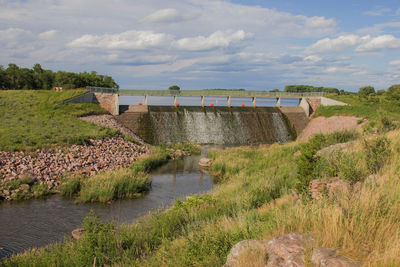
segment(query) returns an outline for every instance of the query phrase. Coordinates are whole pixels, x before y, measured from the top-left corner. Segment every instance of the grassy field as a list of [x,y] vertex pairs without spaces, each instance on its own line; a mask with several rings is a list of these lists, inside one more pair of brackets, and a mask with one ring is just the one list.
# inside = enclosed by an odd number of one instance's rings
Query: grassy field
[[[5,266],[91,266],[96,258],[97,267],[105,264],[120,266],[222,266],[230,249],[236,243],[244,239],[268,239],[278,235],[295,232],[313,232],[315,239],[314,246],[325,246],[337,248],[345,255],[377,265],[386,266],[390,264],[394,266],[400,263],[400,236],[396,234],[400,229],[400,169],[396,162],[400,155],[400,130],[376,137],[364,137],[351,133],[342,133],[325,136],[317,136],[308,143],[250,147],[230,148],[223,151],[212,151],[210,155],[215,160],[210,171],[215,175],[217,184],[211,194],[191,196],[183,200],[179,200],[169,209],[152,213],[132,225],[117,226],[112,223],[100,223],[93,214],[85,220],[84,227],[88,233],[77,242],[67,239],[61,244],[55,244],[39,250],[34,250],[14,257],[1,264]],[[301,184],[304,173],[298,169],[309,168],[301,165],[310,148],[320,148],[336,143],[355,139],[350,146],[353,152],[345,155],[353,161],[343,160],[343,154],[335,157],[321,156],[312,161],[309,174],[311,178],[321,178],[336,175],[348,180],[353,184],[357,181],[363,182],[360,190],[349,195],[336,194],[334,202],[328,195],[319,200],[310,200],[305,193],[301,202],[291,192]],[[376,162],[381,152],[388,156],[382,161]],[[365,168],[366,165],[380,166],[378,168]],[[246,261],[255,261],[260,258],[255,257]],[[371,174],[375,178],[368,178]],[[248,262],[248,266],[254,263]]]
[[107,128],[96,126],[78,119],[79,116],[95,114],[103,114],[107,112],[96,104],[79,104],[57,105],[62,101],[84,93],[86,91],[74,90],[59,92],[44,90],[14,90],[10,91],[0,91],[0,150],[12,151],[19,150],[32,150],[55,144],[82,144],[86,138],[101,138],[114,135],[115,133]]
[[394,100],[390,100],[384,96],[379,96],[361,97],[355,94],[351,95],[328,95],[327,97],[344,102],[350,104],[349,106],[322,106],[318,108],[314,116],[322,116],[329,117],[335,115],[352,115],[364,118],[371,120],[379,120],[386,116],[390,120],[395,120],[400,121],[400,107],[399,102]]

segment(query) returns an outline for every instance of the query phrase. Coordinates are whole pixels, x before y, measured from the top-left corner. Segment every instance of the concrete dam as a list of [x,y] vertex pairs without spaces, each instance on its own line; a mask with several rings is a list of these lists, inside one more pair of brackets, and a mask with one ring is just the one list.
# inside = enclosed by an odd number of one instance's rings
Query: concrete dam
[[272,107],[247,108],[237,107],[196,107],[144,106],[142,107],[134,107],[126,110],[116,117],[118,121],[141,137],[147,142],[153,144],[160,144],[182,142],[193,142],[203,144],[216,144],[241,145],[267,143],[273,143],[277,142],[282,143],[295,140],[296,136],[296,126],[290,122],[290,118],[296,117],[302,121],[303,126],[299,126],[304,128],[308,121],[307,117],[301,108],[288,108],[291,112],[284,113],[280,108]]
[[[132,92],[128,95],[122,96],[130,98],[129,103],[120,103],[120,97],[117,90],[104,88],[88,88],[88,93],[63,102],[66,103],[97,103],[108,111],[124,126],[130,129],[148,143],[153,144],[161,144],[183,142],[193,142],[201,144],[217,144],[238,145],[282,143],[294,140],[308,124],[310,115],[321,105],[345,105],[347,104],[321,96],[315,96],[311,94],[281,93],[274,95],[269,92],[238,92],[234,95],[204,95],[206,92],[195,93],[188,91],[183,91],[178,95],[173,95],[160,91],[144,91]],[[294,100],[295,105],[289,107],[282,106],[282,102],[286,99]]]

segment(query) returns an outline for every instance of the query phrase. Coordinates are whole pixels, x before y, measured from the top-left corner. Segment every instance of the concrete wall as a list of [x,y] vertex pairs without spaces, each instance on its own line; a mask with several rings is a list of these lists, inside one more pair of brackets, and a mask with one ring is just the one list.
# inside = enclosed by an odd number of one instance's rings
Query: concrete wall
[[325,106],[339,105],[342,106],[347,105],[349,104],[339,101],[324,97],[321,97],[321,104]]
[[306,98],[302,98],[299,104],[299,105],[304,111],[308,118],[312,112],[311,107]]
[[100,93],[94,93],[93,103],[99,104],[102,107],[107,110],[110,114],[114,115],[118,115],[119,113],[119,107],[118,94]]
[[281,107],[280,109],[282,113],[286,116],[289,121],[290,125],[295,131],[298,137],[306,127],[310,121],[309,117],[307,116],[302,107]]
[[65,101],[64,100],[63,104],[76,103],[94,103],[98,104],[105,109],[111,114],[114,115],[118,115],[119,113],[119,105],[118,94],[100,93],[94,93],[90,92],[85,94],[84,94]]

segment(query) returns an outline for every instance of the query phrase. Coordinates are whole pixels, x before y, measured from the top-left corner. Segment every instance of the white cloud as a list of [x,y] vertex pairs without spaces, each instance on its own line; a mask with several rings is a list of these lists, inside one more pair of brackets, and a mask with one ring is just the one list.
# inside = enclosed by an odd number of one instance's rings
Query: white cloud
[[57,30],[48,30],[50,31],[46,31],[39,34],[39,38],[45,39],[49,39],[53,37],[57,34]]
[[398,60],[390,61],[389,64],[395,66],[400,66],[400,59]]
[[367,51],[373,51],[385,49],[400,49],[400,39],[395,37],[392,35],[382,35],[374,38],[371,38],[369,35],[368,38],[365,38],[363,43],[358,46],[355,50],[358,51],[362,52]]
[[155,33],[151,31],[142,31],[130,30],[119,34],[115,34],[93,35],[87,34],[80,37],[70,42],[68,46],[72,47],[81,48],[91,48],[114,49],[122,49],[141,50],[159,46],[167,44],[171,38],[169,35],[161,33]]
[[364,12],[363,14],[369,16],[382,16],[391,12],[393,10],[389,8],[387,8],[381,7],[383,8],[378,8]]
[[340,36],[334,39],[326,38],[318,41],[305,49],[306,53],[314,54],[334,52],[339,52],[350,48],[355,47],[355,51],[360,52],[364,52],[377,51],[387,49],[400,49],[400,39],[392,35],[382,35],[375,37],[371,37],[370,35],[360,36],[352,34]]
[[171,8],[166,8],[168,9],[163,9],[155,12],[149,15],[143,19],[143,22],[152,23],[157,23],[176,22],[182,20],[183,18],[180,14],[178,10]]
[[348,35],[346,35],[340,36],[334,39],[329,38],[325,38],[316,42],[316,43],[306,48],[306,52],[311,53],[319,53],[334,52],[341,51],[356,45],[361,42],[362,38],[356,35],[352,34]]
[[192,37],[184,38],[180,39],[175,42],[175,48],[182,50],[191,50],[195,51],[208,50],[217,48],[222,47],[227,47],[232,44],[243,40],[246,38],[251,36],[251,34],[245,33],[242,29],[232,33],[226,33],[219,31],[213,33],[207,37],[203,36]]

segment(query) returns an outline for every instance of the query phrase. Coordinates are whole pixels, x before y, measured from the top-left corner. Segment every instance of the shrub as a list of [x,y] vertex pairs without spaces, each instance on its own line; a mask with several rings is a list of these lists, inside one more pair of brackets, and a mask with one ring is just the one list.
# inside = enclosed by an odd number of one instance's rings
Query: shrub
[[389,87],[387,91],[387,95],[389,99],[400,100],[400,84],[395,84],[397,85],[393,85]]
[[377,173],[384,165],[388,161],[390,157],[391,152],[390,145],[390,140],[384,136],[380,136],[370,141],[364,140],[364,150],[366,158],[368,170],[372,173]]
[[361,96],[366,96],[373,95],[375,94],[375,90],[374,87],[370,86],[364,86],[366,87],[361,87],[359,90],[358,94]]

